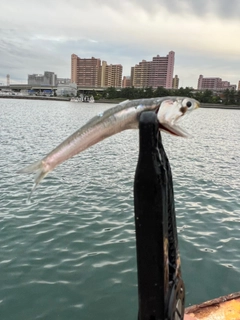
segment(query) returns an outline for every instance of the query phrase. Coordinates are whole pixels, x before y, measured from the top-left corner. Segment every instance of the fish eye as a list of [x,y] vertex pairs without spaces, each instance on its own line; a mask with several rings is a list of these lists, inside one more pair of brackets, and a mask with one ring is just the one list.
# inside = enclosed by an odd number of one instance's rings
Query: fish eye
[[186,104],[186,105],[189,109],[192,105],[191,101],[188,101]]

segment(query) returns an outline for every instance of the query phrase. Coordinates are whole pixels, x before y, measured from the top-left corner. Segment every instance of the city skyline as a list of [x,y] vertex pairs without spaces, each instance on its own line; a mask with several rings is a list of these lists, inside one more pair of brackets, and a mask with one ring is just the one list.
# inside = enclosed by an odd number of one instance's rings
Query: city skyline
[[[152,57],[152,61],[143,60],[131,67],[131,76],[126,76],[122,74],[122,65],[120,64],[113,65],[108,63],[100,58],[90,57],[92,58],[80,58],[75,54],[71,54],[71,74],[70,78],[59,78],[55,72],[51,71],[44,71],[44,74],[40,73],[28,74],[27,84],[35,85],[44,84],[57,85],[57,83],[74,83],[79,86],[85,87],[122,87],[131,86],[137,88],[150,87],[154,88],[161,87],[168,89],[176,89],[180,88],[178,75],[174,75],[175,53],[174,51],[170,51],[166,56],[157,55],[156,57]],[[203,75],[199,75],[197,86],[192,88],[199,90],[203,90],[207,89],[214,90],[220,90],[227,89],[240,90],[240,79],[237,84],[238,85],[232,84],[228,81],[218,77],[204,77]],[[5,78],[8,86],[10,83],[10,75],[8,73]]]
[[88,87],[121,87],[122,79],[122,64],[108,64],[107,61],[102,60],[99,58],[92,57],[90,58],[80,58],[75,54],[71,54],[71,82],[75,83],[79,86]]
[[[121,64],[109,64],[105,61],[95,57],[81,58],[75,54],[71,54],[71,82],[83,87],[121,87],[124,82],[123,79],[122,69],[123,69]],[[171,51],[165,56],[156,55],[151,61],[143,60],[131,67],[130,85],[137,88],[148,87],[156,88],[161,86],[167,89],[171,89],[173,85],[173,79],[175,56],[175,52]]]
[[70,54],[75,51],[80,57],[103,57],[108,63],[115,64],[121,63],[123,67],[123,76],[130,76],[131,67],[143,59],[148,60],[159,53],[163,55],[170,51],[176,51],[176,56],[174,74],[178,74],[181,87],[197,87],[198,76],[203,73],[205,77],[217,77],[226,79],[233,84],[237,84],[240,78],[240,46],[237,39],[240,29],[240,2],[236,0],[203,0],[199,1],[187,0],[147,0],[134,1],[124,0],[119,3],[115,0],[104,0],[100,2],[95,0],[90,0],[86,2],[74,0],[56,2],[52,0],[32,1],[21,1],[11,0],[1,4],[0,19],[1,23],[0,36],[0,82],[6,83],[6,75],[10,73],[10,79],[12,83],[27,81],[27,74],[39,73],[43,70],[52,70],[60,77],[70,77],[71,67]]

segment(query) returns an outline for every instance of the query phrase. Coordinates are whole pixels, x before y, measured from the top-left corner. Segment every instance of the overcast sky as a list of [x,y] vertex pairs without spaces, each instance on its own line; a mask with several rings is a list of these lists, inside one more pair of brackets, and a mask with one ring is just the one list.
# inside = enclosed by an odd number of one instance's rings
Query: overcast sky
[[166,56],[170,50],[175,51],[175,64],[174,73],[180,77],[180,87],[192,86],[196,88],[199,75],[202,74],[206,77],[219,77],[236,85],[240,79],[240,0],[83,0],[0,0],[0,83],[6,83],[6,75],[10,74],[10,83],[27,83],[28,74],[52,71],[56,73],[58,77],[70,78],[71,74],[70,64],[71,54],[75,53],[82,58],[99,58],[110,64],[123,64],[123,75],[130,75],[130,68],[144,59],[150,61],[155,55]]

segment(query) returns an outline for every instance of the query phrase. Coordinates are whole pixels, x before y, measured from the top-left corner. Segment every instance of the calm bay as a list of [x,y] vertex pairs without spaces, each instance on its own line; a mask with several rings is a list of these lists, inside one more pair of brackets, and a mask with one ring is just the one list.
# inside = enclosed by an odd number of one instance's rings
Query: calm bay
[[[137,319],[137,277],[133,196],[133,183],[138,154],[138,130],[129,130],[107,139],[62,164],[46,177],[34,192],[29,203],[27,199],[32,186],[34,176],[16,174],[19,169],[40,159],[92,117],[113,105],[49,101],[41,101],[1,99],[0,104],[0,237],[1,250],[0,261],[0,320],[33,319],[81,319],[124,320]],[[162,134],[164,146],[172,168],[183,279],[186,287],[186,306],[198,303],[240,290],[240,151],[239,147],[240,133],[240,110],[200,109],[182,121],[182,126],[192,133],[192,138],[184,139]]]

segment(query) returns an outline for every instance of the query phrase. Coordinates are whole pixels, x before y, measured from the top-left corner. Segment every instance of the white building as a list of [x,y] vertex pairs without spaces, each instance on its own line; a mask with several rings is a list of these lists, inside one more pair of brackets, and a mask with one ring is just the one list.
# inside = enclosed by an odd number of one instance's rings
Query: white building
[[57,84],[56,82],[57,86],[59,84],[70,84],[71,80],[70,78],[57,78]]
[[77,84],[75,83],[63,84],[59,83],[57,86],[57,88],[56,92],[57,96],[77,96]]

